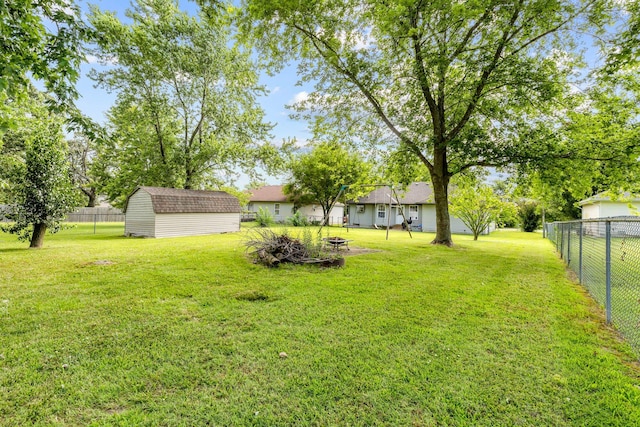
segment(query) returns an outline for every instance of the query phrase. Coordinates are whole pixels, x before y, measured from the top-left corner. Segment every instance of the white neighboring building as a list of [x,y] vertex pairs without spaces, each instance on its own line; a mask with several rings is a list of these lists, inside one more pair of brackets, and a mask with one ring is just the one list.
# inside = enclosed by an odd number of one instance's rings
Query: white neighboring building
[[612,200],[606,193],[599,193],[578,203],[582,210],[582,219],[590,219],[616,217],[621,217],[636,216],[640,214],[640,198],[632,197],[628,193],[620,196],[616,200]]
[[[255,189],[248,190],[251,194],[247,208],[247,212],[256,213],[261,208],[270,212],[276,222],[284,222],[294,214],[294,203],[290,201],[283,191],[284,185],[268,185]],[[318,204],[311,204],[302,206],[298,210],[300,213],[311,221],[322,221],[323,217],[322,207]],[[344,205],[340,203],[336,203],[329,215],[328,224],[342,224],[344,212]]]
[[125,236],[153,237],[158,238],[213,234],[217,233],[236,232],[240,230],[240,218],[241,208],[237,198],[223,191],[211,191],[176,189],[157,187],[138,187],[127,199],[125,206]]

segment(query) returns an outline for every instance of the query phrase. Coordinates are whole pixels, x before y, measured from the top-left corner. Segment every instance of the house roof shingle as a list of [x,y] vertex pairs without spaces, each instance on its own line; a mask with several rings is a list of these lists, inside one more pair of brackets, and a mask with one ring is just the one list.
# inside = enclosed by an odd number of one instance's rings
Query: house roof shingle
[[141,190],[147,192],[151,197],[153,207],[155,214],[180,213],[241,213],[241,208],[238,199],[234,196],[222,191],[192,190],[157,187],[151,187],[141,186],[136,189],[127,200],[127,204],[132,195]]
[[288,202],[288,197],[284,194],[283,189],[284,185],[269,185],[254,189],[248,190],[251,194],[249,201],[252,202]]
[[398,201],[395,196],[391,191],[390,187],[386,186],[377,188],[367,195],[358,199],[357,204],[378,204],[389,203],[390,197],[393,204],[434,204],[432,187],[427,182],[415,182],[408,185],[407,190],[396,190],[396,194],[400,200]]

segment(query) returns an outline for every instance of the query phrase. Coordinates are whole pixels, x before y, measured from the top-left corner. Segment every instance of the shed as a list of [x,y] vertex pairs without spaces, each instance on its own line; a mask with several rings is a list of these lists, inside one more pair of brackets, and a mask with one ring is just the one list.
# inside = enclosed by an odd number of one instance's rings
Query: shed
[[637,216],[640,209],[640,198],[633,196],[629,193],[625,193],[613,198],[609,196],[607,192],[603,192],[583,200],[578,203],[582,210],[582,219],[607,218],[612,217]]
[[137,188],[127,199],[125,206],[125,236],[153,237],[157,238],[212,234],[217,233],[236,232],[240,230],[240,218],[241,208],[237,198],[223,191],[214,191],[192,190],[142,186]]

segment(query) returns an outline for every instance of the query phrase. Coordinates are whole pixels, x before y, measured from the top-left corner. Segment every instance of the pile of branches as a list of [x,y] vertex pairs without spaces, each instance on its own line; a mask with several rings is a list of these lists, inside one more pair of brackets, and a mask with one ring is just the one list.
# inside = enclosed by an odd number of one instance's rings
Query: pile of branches
[[245,243],[249,255],[253,256],[256,263],[264,264],[270,267],[275,267],[282,263],[306,264],[305,263],[319,262],[318,258],[313,258],[312,254],[313,250],[304,243],[297,239],[284,234],[277,234],[269,229],[255,228]]
[[255,229],[254,233],[245,244],[250,255],[254,256],[256,262],[264,264],[268,266],[274,267],[283,262],[298,263],[303,263],[310,258],[309,252],[303,243],[285,234],[277,234],[269,229]]

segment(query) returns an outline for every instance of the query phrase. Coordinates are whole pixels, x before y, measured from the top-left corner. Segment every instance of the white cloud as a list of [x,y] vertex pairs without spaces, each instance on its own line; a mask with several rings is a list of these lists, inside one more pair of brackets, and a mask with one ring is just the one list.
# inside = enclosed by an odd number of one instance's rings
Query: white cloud
[[306,102],[309,98],[309,94],[305,91],[300,91],[302,92],[297,93],[290,102],[290,104],[297,104]]
[[85,56],[85,59],[88,64],[97,64],[111,66],[116,65],[118,62],[116,57],[110,58],[105,60],[105,59],[98,58],[98,57],[94,55],[89,54]]
[[94,55],[86,55],[85,59],[87,63],[91,64],[95,64],[99,63],[99,59]]
[[280,91],[280,87],[278,86],[276,86],[272,88],[270,92],[271,95],[275,94]]

